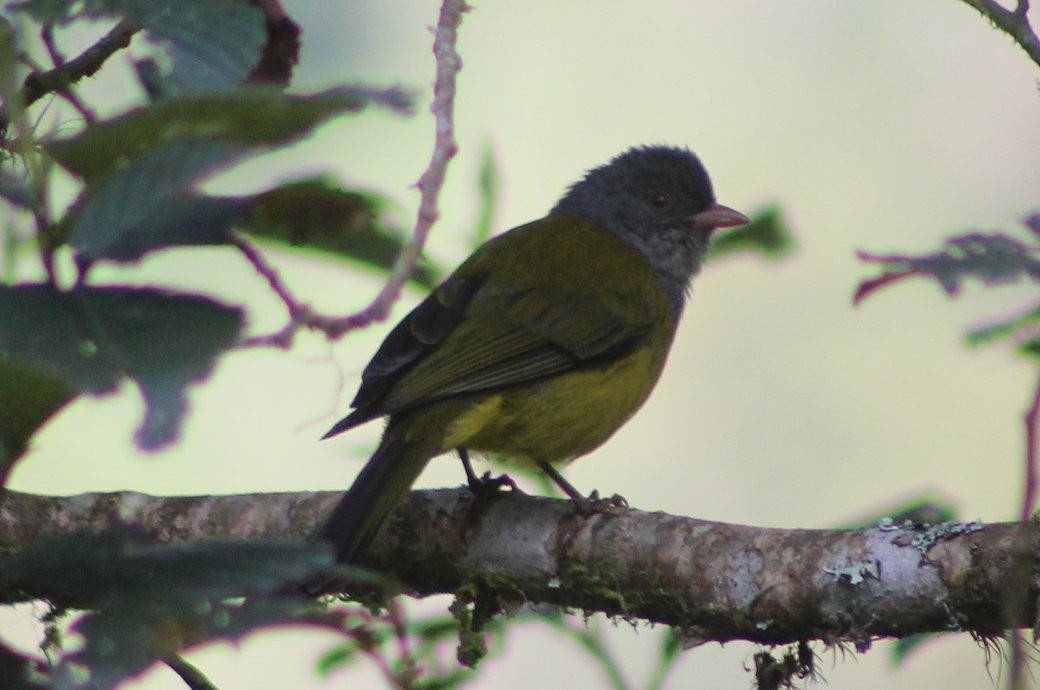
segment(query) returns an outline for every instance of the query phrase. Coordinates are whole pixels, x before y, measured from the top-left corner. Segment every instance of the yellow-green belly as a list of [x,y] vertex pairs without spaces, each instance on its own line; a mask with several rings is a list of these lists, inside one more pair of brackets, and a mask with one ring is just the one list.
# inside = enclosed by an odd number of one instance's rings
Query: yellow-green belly
[[412,413],[423,418],[411,427],[428,429],[435,425],[443,428],[442,443],[434,452],[443,452],[460,446],[477,453],[500,455],[511,461],[560,463],[588,453],[603,443],[629,419],[647,399],[660,374],[671,340],[671,328],[663,328],[651,338],[654,344],[644,343],[633,352],[603,366],[571,372],[539,382],[524,384],[499,392],[440,401]]

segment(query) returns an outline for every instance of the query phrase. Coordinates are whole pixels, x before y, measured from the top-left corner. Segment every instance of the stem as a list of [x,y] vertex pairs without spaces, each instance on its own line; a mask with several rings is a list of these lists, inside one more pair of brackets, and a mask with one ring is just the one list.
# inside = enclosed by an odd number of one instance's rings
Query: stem
[[436,59],[436,78],[431,112],[435,115],[436,129],[434,148],[429,165],[416,184],[421,193],[417,220],[410,239],[406,242],[392,269],[390,276],[378,295],[368,307],[352,315],[327,323],[329,337],[337,337],[349,331],[386,318],[402,287],[415,268],[432,226],[439,217],[438,198],[444,182],[448,162],[456,155],[458,147],[454,134],[454,103],[456,92],[456,77],[463,63],[456,50],[457,34],[463,13],[470,8],[463,0],[443,0],[433,48]]
[[967,4],[974,8],[993,23],[996,27],[1011,37],[1027,54],[1033,62],[1040,66],[1040,39],[1033,30],[1028,19],[1029,0],[1018,0],[1014,10],[1006,9],[993,0],[962,0]]

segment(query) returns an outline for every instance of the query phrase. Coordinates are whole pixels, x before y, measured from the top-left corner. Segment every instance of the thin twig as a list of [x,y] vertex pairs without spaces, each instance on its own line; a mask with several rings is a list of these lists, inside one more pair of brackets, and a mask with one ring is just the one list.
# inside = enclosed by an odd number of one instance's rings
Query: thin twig
[[244,240],[238,237],[233,237],[231,243],[243,254],[253,267],[267,282],[272,291],[276,294],[286,307],[291,320],[296,321],[301,314],[306,310],[306,306],[298,303],[292,295],[275,268],[267,262],[257,249]]
[[374,300],[359,312],[343,317],[329,317],[315,313],[308,305],[297,302],[279,281],[273,269],[262,268],[254,260],[254,264],[290,311],[290,322],[276,332],[250,338],[243,343],[243,347],[270,346],[285,348],[291,345],[295,333],[302,327],[322,331],[329,339],[336,339],[348,332],[386,318],[401,289],[415,269],[430,231],[439,216],[438,197],[444,182],[448,163],[456,154],[458,147],[454,134],[454,103],[456,92],[456,77],[461,68],[461,59],[456,50],[457,34],[462,14],[470,9],[464,0],[443,0],[433,48],[436,60],[436,76],[433,101],[430,108],[435,117],[436,129],[434,148],[429,165],[416,184],[421,193],[416,223],[411,236],[402,248],[386,282]]
[[[56,65],[53,69],[46,71],[34,71],[27,75],[20,91],[20,101],[18,109],[23,110],[41,98],[51,93],[60,93],[86,118],[91,119],[94,115],[80,103],[67,87],[83,78],[93,76],[111,55],[130,44],[131,37],[139,30],[122,21],[96,43],[71,60],[64,62],[46,28],[43,34],[43,40],[49,54]],[[11,124],[13,114],[8,107],[0,107],[0,134],[5,133]]]
[[[1038,422],[1040,422],[1040,381],[1038,381],[1030,406],[1024,415],[1025,437],[1025,472],[1023,498],[1020,513],[1020,521],[1026,525],[1030,520],[1035,507],[1038,487],[1037,445]],[[1024,636],[1018,630],[1009,632],[1010,644],[1010,663],[1009,688],[1016,690],[1026,687],[1025,682],[1026,665],[1028,661]]]
[[22,91],[24,105],[27,107],[42,97],[72,83],[94,75],[109,57],[119,50],[129,45],[132,37],[138,30],[125,22],[120,22],[96,43],[74,58],[47,72],[30,74],[26,77]]
[[991,21],[996,27],[1010,36],[1028,55],[1033,62],[1040,66],[1040,39],[1034,31],[1028,19],[1029,0],[1018,0],[1014,10],[1007,9],[999,4],[994,0],[962,0],[967,4],[974,8]]
[[421,193],[417,221],[411,237],[405,244],[393,267],[390,276],[375,300],[366,308],[350,316],[330,322],[326,331],[330,337],[337,337],[349,331],[386,318],[402,287],[415,268],[431,228],[439,216],[438,199],[445,177],[447,165],[457,152],[458,146],[454,134],[454,103],[456,92],[456,77],[463,63],[456,50],[457,32],[464,12],[470,8],[464,0],[443,0],[433,48],[436,61],[436,78],[431,112],[435,115],[436,129],[434,149],[429,165],[416,184]]

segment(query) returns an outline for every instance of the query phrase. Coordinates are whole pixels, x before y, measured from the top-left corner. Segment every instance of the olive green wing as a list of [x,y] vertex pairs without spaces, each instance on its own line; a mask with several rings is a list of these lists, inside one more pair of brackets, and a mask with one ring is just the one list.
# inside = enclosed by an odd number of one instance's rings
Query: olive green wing
[[[491,240],[392,330],[362,374],[362,384],[353,403],[354,411],[329,431],[327,437],[374,418],[397,412],[440,398],[507,387],[606,362],[630,350],[666,318],[667,304],[651,275],[629,275],[627,280],[610,280],[603,277],[618,274],[621,267],[584,266],[588,244],[576,255],[567,256],[552,233],[561,231],[557,223],[541,222]],[[533,288],[523,267],[535,263],[540,271],[539,286]],[[642,265],[633,267],[627,250],[620,259],[629,272],[642,273]],[[598,232],[587,228],[564,228],[568,232]],[[603,237],[594,234],[583,242],[604,241]]]
[[652,303],[637,292],[622,296],[606,287],[603,294],[584,292],[561,295],[530,288],[517,290],[488,287],[474,294],[463,315],[444,338],[420,357],[389,386],[379,406],[385,414],[408,408],[420,403],[452,395],[498,389],[555,375],[598,362],[605,362],[627,351],[648,335],[655,323]]

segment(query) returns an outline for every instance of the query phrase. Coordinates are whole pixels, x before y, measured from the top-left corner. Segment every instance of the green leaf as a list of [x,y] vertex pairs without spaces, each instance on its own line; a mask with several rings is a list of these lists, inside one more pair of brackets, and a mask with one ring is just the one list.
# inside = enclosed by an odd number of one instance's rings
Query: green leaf
[[6,690],[41,690],[49,686],[42,683],[38,683],[30,680],[34,675],[39,675],[35,671],[36,663],[30,658],[20,654],[5,645],[0,644],[0,686]]
[[36,199],[27,179],[16,175],[6,168],[0,168],[0,196],[13,205],[21,208],[31,210],[36,206]]
[[164,142],[134,159],[127,165],[114,171],[93,188],[89,188],[76,210],[68,241],[82,259],[135,260],[147,251],[165,246],[218,244],[228,241],[228,227],[242,206],[236,201],[190,195],[186,191],[200,179],[232,164],[248,153],[248,149],[211,138],[185,137]]
[[161,88],[165,95],[219,91],[242,84],[259,63],[267,38],[265,18],[258,6],[241,0],[95,0],[81,3],[68,0],[30,0],[8,4],[8,10],[25,12],[42,24],[67,23],[82,16],[94,19],[121,18],[143,31],[145,38],[160,48],[167,57],[172,69],[161,79]]
[[796,245],[793,236],[784,220],[782,211],[776,206],[769,206],[753,214],[749,224],[727,231],[713,239],[708,252],[708,261],[712,262],[724,257],[750,252],[757,253],[769,259],[778,259],[792,253]]
[[[255,236],[344,256],[384,269],[390,269],[403,245],[403,231],[383,225],[383,209],[390,203],[376,195],[345,190],[324,179],[309,179],[290,183],[254,197],[251,201],[251,214],[239,222],[239,227]],[[421,261],[412,274],[412,280],[425,287],[432,288],[439,282],[437,274],[426,261]]]
[[162,82],[166,95],[220,91],[244,83],[252,70],[258,63],[267,38],[263,13],[258,7],[242,1],[184,0],[109,0],[108,5],[136,26],[142,28],[149,39],[163,48],[172,61],[172,69]]
[[[107,688],[187,646],[214,639],[236,639],[257,628],[280,623],[314,621],[312,605],[304,600],[271,595],[294,584],[325,572],[334,565],[331,549],[321,542],[267,539],[255,540],[225,539],[169,544],[122,527],[99,534],[71,534],[43,540],[0,559],[0,592],[20,592],[27,597],[42,597],[95,611],[79,620],[72,628],[85,639],[83,649],[66,657],[57,672],[67,672],[70,663],[88,667],[91,688]],[[224,604],[221,600],[242,596],[251,597],[242,605]]]
[[79,0],[25,0],[18,2],[10,2],[4,7],[8,11],[14,13],[20,12],[28,14],[34,20],[42,24],[65,23],[71,19],[74,6],[79,4]]
[[18,592],[22,598],[46,598],[68,606],[89,609],[111,607],[132,598],[147,600],[158,598],[168,601],[203,601],[273,593],[289,585],[333,568],[332,550],[325,543],[292,539],[214,539],[191,542],[164,543],[145,533],[123,526],[100,533],[67,534],[39,541],[0,559],[0,590],[8,594]]
[[369,105],[380,105],[398,112],[409,112],[413,98],[401,89],[380,90],[362,87],[338,87],[308,96],[287,96],[273,88],[249,87],[231,93],[195,95],[166,100],[134,110],[122,116],[90,126],[74,137],[55,141],[47,145],[47,150],[65,168],[90,182],[110,173],[140,154],[166,140],[186,138],[208,138],[255,147],[286,144],[304,135],[320,124],[343,112],[357,112]]
[[890,653],[890,661],[893,667],[899,667],[909,656],[913,652],[929,642],[939,639],[945,634],[941,633],[919,633],[895,640]]
[[4,485],[11,466],[27,449],[29,439],[49,418],[75,397],[76,391],[67,379],[47,373],[25,362],[17,361],[0,353],[0,461],[0,486]]
[[880,510],[840,526],[843,529],[856,529],[876,527],[882,521],[899,528],[908,521],[915,525],[937,524],[956,520],[958,513],[956,506],[948,499],[934,493],[926,491],[912,497],[898,501]]
[[1040,282],[1040,261],[1036,256],[1037,249],[1003,233],[988,234],[973,232],[949,239],[941,251],[920,255],[874,255],[863,252],[857,253],[861,260],[882,265],[883,271],[881,276],[861,282],[854,296],[855,304],[880,288],[913,276],[934,279],[949,296],[957,295],[966,279],[976,278],[986,285],[1007,284],[1026,278]]
[[1040,343],[1040,304],[1023,313],[1006,320],[968,332],[967,341],[970,345],[986,344],[999,340],[1010,340],[1019,352],[1031,356],[1036,356],[1038,343]]
[[[137,444],[145,450],[154,450],[175,441],[187,406],[185,394],[187,386],[208,376],[218,354],[236,344],[242,324],[242,311],[199,296],[168,293],[153,289],[81,287],[65,293],[47,285],[0,286],[0,361],[16,372],[30,366],[42,376],[63,382],[78,393],[100,394],[111,391],[124,376],[135,381],[146,403],[146,415],[135,436]],[[0,418],[0,428],[31,427],[33,422],[22,417],[23,402],[32,397],[32,392],[13,385],[0,389],[0,397],[12,401],[0,409],[11,418]]]

